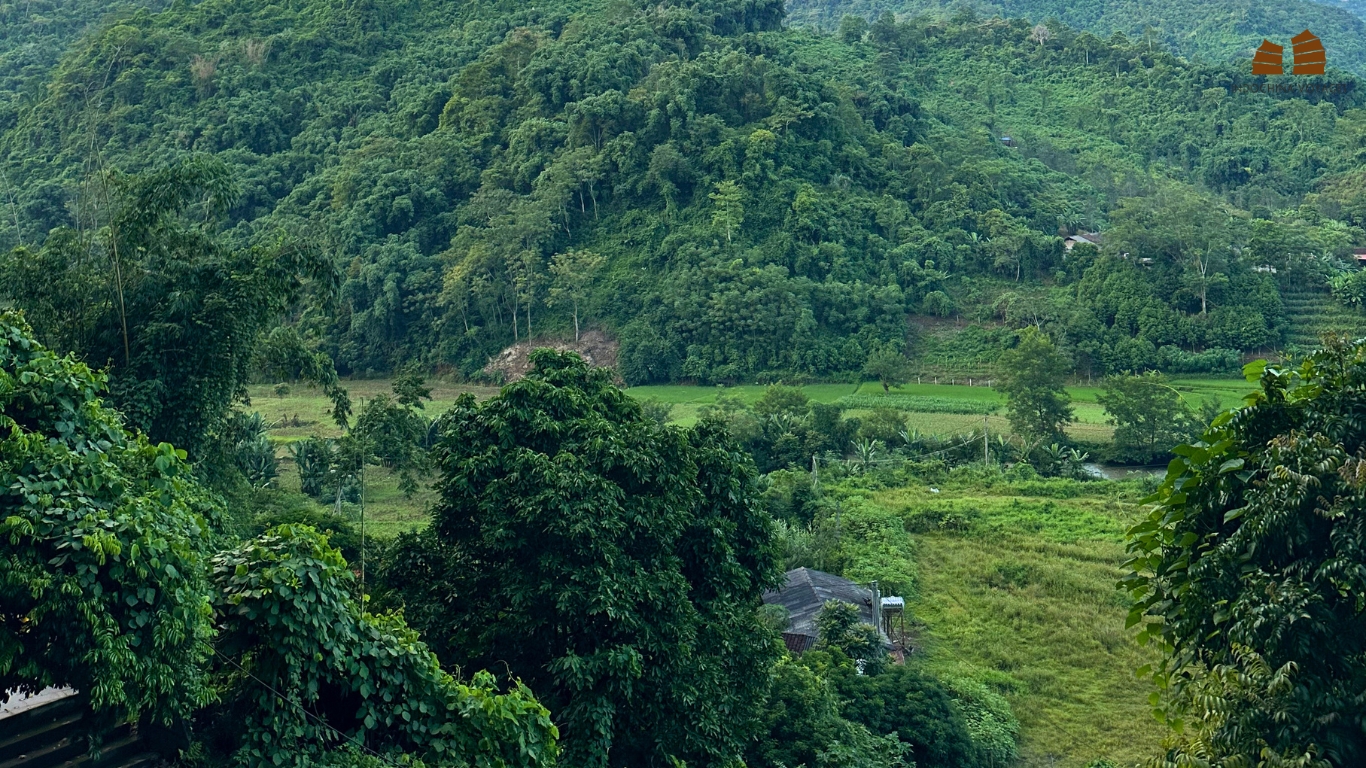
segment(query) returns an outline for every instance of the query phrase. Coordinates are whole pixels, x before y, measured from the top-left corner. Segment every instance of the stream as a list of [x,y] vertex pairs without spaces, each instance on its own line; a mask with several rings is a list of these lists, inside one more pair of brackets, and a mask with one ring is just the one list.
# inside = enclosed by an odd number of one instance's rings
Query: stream
[[1132,475],[1149,475],[1161,478],[1165,475],[1167,466],[1164,464],[1143,466],[1115,465],[1090,462],[1083,465],[1084,469],[1093,477],[1110,480],[1118,480],[1127,479]]

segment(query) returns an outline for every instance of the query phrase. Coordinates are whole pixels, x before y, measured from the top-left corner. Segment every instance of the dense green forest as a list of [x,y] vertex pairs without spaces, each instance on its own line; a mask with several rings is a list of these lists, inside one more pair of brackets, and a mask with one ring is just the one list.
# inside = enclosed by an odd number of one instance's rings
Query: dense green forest
[[[825,377],[858,371],[878,348],[917,351],[907,315],[1050,327],[1086,375],[1140,369],[1227,370],[1240,351],[1277,349],[1288,340],[1278,281],[1325,285],[1361,236],[1365,125],[1355,80],[1342,74],[1316,80],[1326,90],[1284,95],[1248,91],[1256,82],[1236,66],[1184,62],[1156,43],[974,16],[854,24],[833,35],[784,28],[782,4],[716,2],[693,6],[341,5],[271,6],[215,1],[132,15],[75,45],[53,71],[41,99],[22,105],[3,138],[5,173],[14,189],[0,239],[38,249],[55,227],[97,234],[113,215],[102,173],[133,173],[208,152],[226,163],[237,189],[217,220],[239,247],[273,242],[283,235],[319,245],[342,273],[337,312],[295,317],[303,339],[331,356],[341,373],[383,372],[409,362],[472,374],[496,351],[521,337],[567,334],[575,317],[620,339],[620,369],[628,381],[726,381],[798,375]],[[1104,247],[1065,258],[1061,234],[1101,229]],[[110,312],[117,285],[86,286]]]
[[956,1],[932,0],[793,0],[787,7],[791,22],[834,31],[844,15],[853,14],[872,19],[887,10],[898,14],[943,13],[966,7],[980,14],[1030,19],[1036,21],[1054,20],[1105,38],[1117,32],[1144,43],[1161,45],[1185,57],[1215,62],[1247,61],[1264,38],[1290,48],[1289,39],[1307,28],[1323,39],[1332,66],[1359,74],[1366,72],[1366,43],[1362,43],[1366,22],[1366,7],[1356,0],[1241,0],[1213,3],[1184,0],[1155,4],[1138,0],[1108,0],[1082,4],[1046,0]]
[[[69,685],[80,721],[61,748],[100,750],[133,731],[176,768],[552,768],[1006,768],[1115,768],[1122,764],[1345,768],[1366,759],[1366,438],[1360,429],[1366,346],[1320,330],[1366,335],[1366,95],[1360,88],[1366,29],[1343,8],[1304,3],[1039,7],[713,0],[517,2],[179,0],[170,4],[0,3],[0,645],[0,695]],[[811,606],[812,635],[791,637],[793,614],[767,600],[800,567],[904,601],[896,631],[860,596]],[[1323,35],[1334,65],[1325,77],[1252,78],[1248,41],[1289,37],[1304,25]],[[0,764],[35,746],[55,725],[0,738]],[[590,342],[611,368],[560,348]]]

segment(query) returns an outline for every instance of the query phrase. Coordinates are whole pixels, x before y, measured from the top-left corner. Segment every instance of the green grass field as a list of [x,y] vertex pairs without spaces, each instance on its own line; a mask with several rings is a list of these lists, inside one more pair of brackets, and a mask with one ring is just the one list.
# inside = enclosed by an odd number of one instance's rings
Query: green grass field
[[[1132,765],[1154,755],[1165,730],[1149,714],[1150,685],[1134,676],[1134,670],[1152,658],[1123,627],[1127,608],[1124,595],[1116,588],[1124,558],[1122,534],[1138,513],[1134,503],[1143,491],[1134,483],[1078,483],[1058,480],[987,484],[968,478],[940,484],[937,495],[918,483],[869,493],[868,501],[903,521],[909,556],[887,557],[887,543],[872,535],[845,544],[855,565],[845,574],[858,579],[879,578],[883,583],[910,584],[907,605],[921,627],[920,653],[928,668],[942,675],[973,677],[1003,689],[1021,723],[1021,764],[1029,768],[1081,768],[1094,759],[1108,758],[1118,765]],[[905,562],[913,562],[912,573],[901,573]]]
[[[249,387],[250,404],[242,409],[260,412],[272,427],[269,433],[281,459],[281,487],[297,491],[297,477],[285,445],[310,436],[335,437],[341,433],[329,416],[330,403],[319,389],[296,384],[282,397],[269,385]],[[426,487],[412,499],[404,499],[397,487],[397,479],[377,467],[366,479],[367,528],[382,536],[426,524],[426,511],[435,495]],[[628,388],[628,393],[640,399],[653,399],[673,404],[672,420],[684,426],[694,424],[702,407],[715,402],[720,394],[734,395],[751,404],[763,396],[764,385],[717,387],[670,385]],[[908,427],[932,435],[953,435],[986,426],[991,433],[1008,433],[1011,429],[1001,410],[991,415],[906,412]],[[1067,430],[1074,438],[1090,441],[1109,441],[1113,431],[1095,398],[1101,387],[1069,387],[1077,419]],[[913,383],[891,390],[894,395],[1003,404],[1002,395],[974,380],[974,385]],[[1241,379],[1175,379],[1173,384],[1195,408],[1203,397],[1218,397],[1224,406],[1236,405],[1251,386]],[[497,389],[435,380],[429,383],[434,398],[424,406],[428,414],[437,415],[447,410],[462,393],[471,392],[481,399],[496,394]],[[850,395],[880,396],[883,390],[875,381],[861,384],[814,384],[802,388],[813,401],[831,403]],[[357,412],[365,400],[391,391],[388,379],[360,379],[345,382]],[[857,416],[867,412],[852,409],[851,414]]]
[[[863,492],[868,503],[896,519],[889,529],[865,536],[848,534],[867,550],[853,559],[850,576],[907,585],[908,605],[921,626],[925,664],[942,675],[978,677],[1005,690],[1022,724],[1022,765],[1031,768],[1078,768],[1099,757],[1127,766],[1152,755],[1164,732],[1148,713],[1149,688],[1132,671],[1150,659],[1123,628],[1125,601],[1115,587],[1123,558],[1122,532],[1137,513],[1133,502],[1142,494],[1135,483],[1075,483],[1071,481],[995,482],[966,477],[940,485],[937,495],[918,483]],[[310,435],[335,436],[340,432],[328,416],[329,403],[318,390],[298,386],[281,398],[268,386],[251,387],[251,406],[274,425],[269,436],[281,447],[281,488],[298,490],[297,475],[283,445]],[[367,470],[366,525],[369,535],[389,536],[425,525],[436,493],[427,487],[405,500],[394,477],[379,467]],[[630,388],[630,395],[672,403],[674,422],[695,423],[700,409],[726,393],[751,403],[763,395],[764,386],[728,387],[663,386]],[[1001,411],[988,415],[907,412],[908,426],[930,434],[955,434],[987,425],[992,432],[1009,432]],[[1108,440],[1112,430],[1095,399],[1100,387],[1070,387],[1078,420],[1069,430],[1076,438]],[[1236,379],[1178,379],[1172,383],[1195,408],[1203,397],[1217,397],[1224,406],[1236,405],[1251,386]],[[897,395],[1000,403],[1000,394],[984,386],[921,383],[892,390]],[[881,395],[879,384],[814,384],[803,389],[812,400],[829,403],[849,395]],[[464,391],[486,398],[496,389],[435,382],[427,413],[440,414]],[[390,389],[387,380],[347,381],[355,405]],[[346,504],[347,515],[357,518],[359,507]]]

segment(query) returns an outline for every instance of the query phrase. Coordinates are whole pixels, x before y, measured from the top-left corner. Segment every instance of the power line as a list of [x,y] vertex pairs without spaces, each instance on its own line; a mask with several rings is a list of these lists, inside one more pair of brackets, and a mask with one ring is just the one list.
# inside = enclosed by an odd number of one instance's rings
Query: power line
[[215,655],[227,662],[245,675],[265,688],[278,698],[295,707],[308,718],[313,720],[319,725],[335,734],[343,740],[348,741],[371,755],[396,768],[405,768],[382,754],[370,748],[363,743],[337,729],[311,712],[301,704],[278,690],[243,667],[239,663],[223,654],[216,648],[209,646]]

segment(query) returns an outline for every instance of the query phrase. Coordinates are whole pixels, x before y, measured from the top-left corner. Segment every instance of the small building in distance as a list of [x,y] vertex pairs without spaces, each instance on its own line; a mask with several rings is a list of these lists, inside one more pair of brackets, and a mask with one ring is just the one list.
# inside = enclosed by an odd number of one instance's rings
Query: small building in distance
[[1101,234],[1096,232],[1081,232],[1070,236],[1064,240],[1064,247],[1066,251],[1071,251],[1077,244],[1087,244],[1100,247],[1102,240]]
[[1353,256],[1355,260],[1359,265],[1366,266],[1366,248],[1355,248],[1353,251]]
[[1003,136],[999,138],[1003,145],[1009,147],[1015,147],[1016,143],[1012,137],[1008,136]]
[[[904,600],[898,597],[883,597],[856,583],[831,574],[803,567],[788,571],[784,587],[763,594],[764,604],[781,606],[787,614],[788,624],[783,633],[784,643],[790,652],[800,653],[814,646],[819,637],[816,621],[827,601],[835,600],[855,606],[861,622],[876,626],[883,625],[879,632],[885,646],[892,649],[893,645],[886,632],[884,617],[893,611],[899,614],[904,610]],[[879,602],[875,610],[874,599]]]

